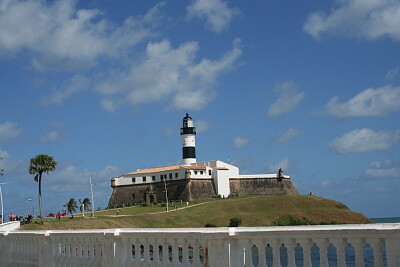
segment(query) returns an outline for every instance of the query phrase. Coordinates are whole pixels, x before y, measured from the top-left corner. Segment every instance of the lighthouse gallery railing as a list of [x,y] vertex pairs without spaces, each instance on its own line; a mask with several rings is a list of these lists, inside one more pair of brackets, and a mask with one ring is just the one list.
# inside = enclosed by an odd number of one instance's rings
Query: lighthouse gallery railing
[[66,231],[20,231],[0,232],[0,266],[217,266],[305,266],[350,266],[349,257],[354,260],[353,266],[365,266],[366,248],[370,251],[376,266],[400,266],[400,224],[367,224],[365,225],[331,225],[309,226],[274,227],[205,228],[149,229],[70,230]]

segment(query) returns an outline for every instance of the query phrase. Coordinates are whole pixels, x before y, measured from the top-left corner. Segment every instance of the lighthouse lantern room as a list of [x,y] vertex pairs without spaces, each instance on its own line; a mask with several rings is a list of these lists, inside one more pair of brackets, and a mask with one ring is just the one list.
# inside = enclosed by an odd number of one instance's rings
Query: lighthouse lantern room
[[183,163],[184,165],[188,165],[194,163],[196,163],[195,142],[196,130],[192,119],[187,112],[186,115],[183,119],[183,124],[181,130],[182,141],[183,153]]

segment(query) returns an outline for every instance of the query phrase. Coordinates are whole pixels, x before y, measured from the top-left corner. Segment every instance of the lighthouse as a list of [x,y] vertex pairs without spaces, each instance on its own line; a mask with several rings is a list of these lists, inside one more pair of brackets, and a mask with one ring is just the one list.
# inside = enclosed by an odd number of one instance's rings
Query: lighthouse
[[183,119],[183,124],[181,130],[182,141],[183,153],[183,164],[186,165],[193,164],[191,163],[196,163],[195,142],[196,130],[194,126],[192,118],[190,117],[188,113],[186,113],[186,115]]

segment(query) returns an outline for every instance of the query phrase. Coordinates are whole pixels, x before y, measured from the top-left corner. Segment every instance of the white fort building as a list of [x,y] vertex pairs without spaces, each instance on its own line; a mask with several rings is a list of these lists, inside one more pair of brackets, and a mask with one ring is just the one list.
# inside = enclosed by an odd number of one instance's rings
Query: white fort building
[[198,162],[196,160],[195,144],[196,130],[193,120],[187,113],[183,120],[181,131],[182,140],[183,160],[181,165],[168,166],[145,169],[141,169],[112,178],[113,193],[110,199],[109,205],[114,206],[124,205],[143,202],[143,201],[152,202],[156,200],[165,200],[164,192],[164,188],[168,187],[168,199],[183,200],[189,200],[212,197],[218,195],[225,198],[232,194],[244,195],[253,194],[298,194],[296,188],[291,184],[290,177],[283,174],[282,168],[276,174],[263,174],[241,175],[238,167],[232,165],[218,160]]

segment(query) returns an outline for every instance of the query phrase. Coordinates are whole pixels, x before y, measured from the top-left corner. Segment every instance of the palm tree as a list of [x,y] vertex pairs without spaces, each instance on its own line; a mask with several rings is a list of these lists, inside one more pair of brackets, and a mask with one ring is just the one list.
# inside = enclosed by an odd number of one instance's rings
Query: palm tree
[[85,198],[83,201],[79,200],[79,201],[81,205],[80,210],[81,208],[81,212],[83,212],[82,207],[83,204],[84,210],[85,212],[89,211],[89,205],[91,205],[91,203],[89,199],[90,198]]
[[57,163],[53,158],[54,157],[43,154],[40,154],[35,157],[30,159],[30,165],[28,170],[31,175],[36,174],[34,178],[35,181],[39,183],[39,192],[38,196],[39,200],[39,208],[40,212],[41,224],[43,224],[42,209],[42,200],[41,187],[42,175],[44,172],[48,174],[50,172],[55,170]]
[[71,214],[75,212],[76,212],[76,208],[79,207],[75,204],[77,204],[76,200],[73,198],[72,198],[64,205],[62,206],[67,207],[67,210],[69,214]]

